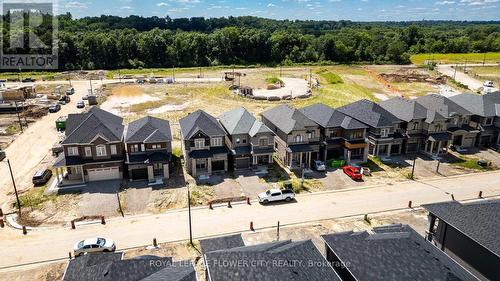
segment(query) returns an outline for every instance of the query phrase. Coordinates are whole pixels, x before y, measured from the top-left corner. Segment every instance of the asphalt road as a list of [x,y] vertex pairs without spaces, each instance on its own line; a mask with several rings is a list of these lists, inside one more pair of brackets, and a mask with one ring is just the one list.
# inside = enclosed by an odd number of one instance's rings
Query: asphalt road
[[[422,204],[451,200],[451,194],[458,200],[468,200],[477,198],[479,191],[483,191],[483,197],[493,197],[500,196],[500,171],[420,181],[410,181],[370,187],[360,189],[332,192],[315,193],[297,196],[297,202],[274,204],[264,206],[254,202],[250,205],[244,204],[236,204],[231,208],[221,206],[211,210],[206,207],[194,208],[192,212],[193,232],[194,238],[248,231],[250,221],[253,221],[255,229],[274,227],[279,220],[282,226],[293,224],[394,210],[407,208],[409,200],[413,201],[413,207]],[[189,236],[188,225],[188,212],[185,208],[156,215],[142,215],[109,219],[105,225],[97,224],[78,226],[76,230],[72,230],[68,227],[57,227],[32,230],[25,237],[20,230],[8,228],[0,229],[0,269],[13,266],[66,258],[74,243],[85,238],[100,236],[110,238],[116,241],[118,249],[123,249],[148,245],[152,243],[153,238],[157,238],[158,242],[169,242],[187,240]]]

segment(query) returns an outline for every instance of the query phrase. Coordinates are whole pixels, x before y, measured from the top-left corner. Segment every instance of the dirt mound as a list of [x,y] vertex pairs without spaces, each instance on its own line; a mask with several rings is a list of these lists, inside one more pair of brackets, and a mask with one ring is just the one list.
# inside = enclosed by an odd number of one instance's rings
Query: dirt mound
[[378,75],[386,81],[393,83],[416,82],[425,82],[435,84],[446,84],[447,80],[445,76],[433,77],[428,74],[412,70],[403,70],[396,73],[382,73]]
[[120,97],[127,98],[140,96],[144,94],[143,90],[140,86],[132,85],[127,85],[120,87],[116,87],[112,89],[112,95],[116,97]]
[[46,107],[36,106],[30,106],[28,109],[21,113],[22,117],[31,118],[37,119],[42,117],[48,114],[48,111]]

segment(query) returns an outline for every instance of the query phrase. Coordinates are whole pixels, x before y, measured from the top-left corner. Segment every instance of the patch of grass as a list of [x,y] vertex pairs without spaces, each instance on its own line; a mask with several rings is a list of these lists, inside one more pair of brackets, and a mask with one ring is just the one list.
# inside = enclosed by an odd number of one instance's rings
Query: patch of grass
[[13,124],[9,126],[5,129],[5,133],[8,135],[13,135],[18,133],[22,130],[21,129],[19,124]]
[[457,81],[453,79],[449,79],[448,81],[452,84],[456,86],[457,87],[465,89],[469,89],[467,85],[463,84],[462,83]]
[[458,160],[454,162],[451,163],[452,166],[465,168],[468,169],[479,171],[483,171],[492,170],[495,168],[491,166],[482,166],[478,164],[479,159],[475,158],[467,157],[463,156],[459,156]]
[[410,57],[411,62],[416,65],[421,65],[428,61],[433,61],[446,64],[447,63],[464,63],[467,59],[467,63],[481,63],[484,61],[487,63],[495,63],[500,61],[500,52],[490,52],[488,53],[472,53],[450,54],[417,54]]
[[325,72],[320,74],[320,76],[329,84],[340,84],[344,83],[343,79],[337,74],[330,72]]
[[190,196],[191,194],[190,201],[192,206],[202,205],[206,204],[212,199],[214,195],[214,191],[212,187],[203,185],[199,185],[194,188],[191,189]]
[[[36,188],[30,189],[29,191],[19,196],[20,203],[22,208],[24,208],[28,207],[31,209],[35,209],[39,207],[48,201],[53,201],[57,199],[57,195],[53,194],[54,195],[44,195],[45,187],[38,187]],[[15,202],[14,205],[17,209],[17,202]]]
[[181,158],[183,155],[182,149],[179,147],[174,147],[172,150],[172,154],[174,157]]
[[277,77],[269,77],[267,78],[266,79],[266,83],[271,84],[283,84],[283,81]]

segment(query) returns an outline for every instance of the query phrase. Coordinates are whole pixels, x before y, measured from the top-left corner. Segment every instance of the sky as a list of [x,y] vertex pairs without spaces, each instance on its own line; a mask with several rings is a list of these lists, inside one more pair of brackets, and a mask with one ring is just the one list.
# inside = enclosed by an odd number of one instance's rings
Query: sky
[[360,21],[403,21],[426,20],[500,20],[500,0],[408,0],[404,1],[392,0],[269,0],[265,1],[215,0],[65,0],[58,0],[58,13],[70,12],[76,18],[87,16],[97,16],[102,14],[122,16],[135,15],[164,17],[168,15],[172,18],[187,17],[201,17],[244,16],[248,15],[276,19],[347,20]]

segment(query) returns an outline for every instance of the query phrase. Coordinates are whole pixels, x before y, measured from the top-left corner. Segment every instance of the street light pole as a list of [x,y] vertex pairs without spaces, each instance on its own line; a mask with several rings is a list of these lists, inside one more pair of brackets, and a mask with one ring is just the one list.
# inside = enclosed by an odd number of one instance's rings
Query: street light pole
[[416,154],[414,154],[412,169],[411,175],[411,179],[414,180],[414,175],[416,163]]
[[13,172],[11,166],[10,161],[11,160],[7,159],[7,162],[9,169],[15,193],[18,207],[19,216],[21,216],[21,206],[19,197],[13,174]]
[[192,228],[191,210],[191,204],[190,189],[188,184],[188,208],[189,226],[189,234],[190,244],[193,245]]

